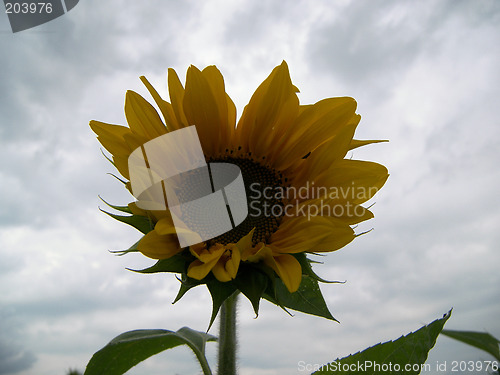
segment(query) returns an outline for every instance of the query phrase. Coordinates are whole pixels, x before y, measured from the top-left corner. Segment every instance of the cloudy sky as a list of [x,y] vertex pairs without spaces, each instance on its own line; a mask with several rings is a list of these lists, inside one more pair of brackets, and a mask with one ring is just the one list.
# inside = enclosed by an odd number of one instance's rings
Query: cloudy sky
[[[500,234],[499,163],[500,53],[500,2],[496,0],[445,0],[427,1],[365,0],[255,1],[247,0],[163,1],[83,0],[67,14],[40,27],[13,34],[4,13],[0,18],[0,375],[63,375],[69,367],[83,369],[92,354],[121,332],[141,328],[177,329],[183,326],[205,331],[209,321],[211,302],[207,289],[197,287],[172,307],[178,284],[173,275],[141,275],[127,271],[124,267],[141,268],[153,263],[141,255],[115,257],[106,250],[126,248],[139,238],[139,233],[99,212],[99,195],[116,204],[127,204],[131,198],[120,183],[106,173],[115,171],[101,154],[100,147],[87,123],[92,119],[125,125],[123,109],[125,91],[132,88],[149,98],[138,77],[143,74],[166,97],[166,70],[173,66],[182,78],[191,63],[201,68],[215,63],[224,75],[227,89],[240,113],[256,87],[282,59],[287,61],[302,104],[333,96],[353,96],[362,118],[356,137],[390,139],[390,143],[371,145],[348,156],[386,164],[392,176],[374,200],[375,219],[358,226],[357,231],[375,229],[327,258],[315,270],[325,278],[348,281],[321,287],[330,308],[340,324],[298,313],[293,318],[265,301],[256,320],[248,300],[240,300],[240,375],[304,375],[296,363],[323,364],[376,343],[397,338],[454,309],[446,328],[487,331],[500,338]],[[131,370],[130,374],[196,374],[200,372],[188,350],[181,347],[154,357]],[[486,355],[442,336],[429,356],[429,363],[493,359]],[[215,344],[209,344],[209,360],[215,365]]]

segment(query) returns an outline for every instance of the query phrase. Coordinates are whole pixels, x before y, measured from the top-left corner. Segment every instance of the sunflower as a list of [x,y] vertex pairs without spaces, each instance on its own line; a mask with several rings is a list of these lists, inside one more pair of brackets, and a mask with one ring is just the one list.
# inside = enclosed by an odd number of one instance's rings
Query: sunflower
[[[112,161],[123,178],[129,179],[128,158],[134,150],[157,137],[195,124],[207,163],[230,163],[240,167],[248,200],[248,214],[245,220],[231,230],[215,238],[184,248],[179,245],[171,214],[168,210],[150,211],[141,209],[133,202],[122,210],[132,214],[132,219],[145,218],[149,224],[148,228],[141,227],[145,236],[129,251],[139,251],[147,257],[160,260],[174,260],[182,265],[167,269],[183,273],[183,279],[202,283],[212,281],[245,285],[237,280],[256,273],[274,282],[279,279],[291,294],[298,290],[304,275],[310,271],[310,264],[304,260],[306,254],[330,252],[340,249],[357,237],[352,226],[373,217],[372,212],[362,206],[383,186],[388,176],[387,168],[374,162],[346,159],[346,155],[351,149],[381,141],[375,140],[356,140],[352,138],[361,117],[356,113],[356,101],[349,97],[328,98],[311,105],[301,105],[297,95],[298,89],[292,84],[287,64],[278,65],[256,90],[238,121],[234,104],[226,92],[223,77],[214,65],[201,70],[193,66],[188,69],[184,87],[173,69],[168,69],[168,85],[170,102],[164,100],[144,77],[140,78],[152,96],[161,114],[140,95],[132,91],[126,92],[125,111],[128,127],[93,121],[89,123],[102,145],[112,156]],[[263,287],[261,293],[268,293],[269,288]]]

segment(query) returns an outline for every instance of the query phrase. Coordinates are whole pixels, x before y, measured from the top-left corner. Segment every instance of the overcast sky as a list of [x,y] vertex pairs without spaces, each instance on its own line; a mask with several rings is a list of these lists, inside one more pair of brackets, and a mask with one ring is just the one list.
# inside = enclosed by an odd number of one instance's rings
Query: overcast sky
[[[356,232],[375,229],[337,252],[328,255],[315,269],[324,278],[348,282],[321,286],[330,309],[340,324],[299,313],[292,317],[265,301],[256,320],[248,300],[240,300],[240,375],[303,375],[296,363],[322,364],[414,330],[454,309],[446,328],[487,331],[500,338],[500,247],[499,148],[500,69],[500,0],[400,1],[380,0],[164,1],[83,0],[67,14],[40,27],[13,34],[4,13],[0,19],[0,375],[63,375],[69,367],[83,369],[92,354],[121,332],[141,328],[177,329],[185,325],[204,331],[208,325],[212,303],[205,287],[195,288],[175,305],[171,305],[179,286],[173,274],[140,275],[124,269],[146,267],[154,262],[140,255],[116,257],[106,250],[127,248],[140,237],[139,233],[99,212],[99,195],[115,204],[127,204],[132,198],[109,173],[115,170],[101,155],[100,147],[87,123],[92,119],[125,125],[123,109],[125,91],[132,88],[149,98],[138,77],[143,74],[166,97],[166,71],[172,66],[182,78],[189,66],[217,65],[224,75],[227,89],[240,113],[256,87],[282,59],[287,61],[302,104],[334,96],[353,96],[362,116],[357,138],[383,138],[391,141],[355,150],[349,157],[380,162],[388,167],[391,177],[373,201],[375,218],[357,227]],[[181,347],[164,353],[134,368],[129,374],[196,374],[200,372],[188,350]],[[492,360],[486,355],[442,336],[431,353],[428,362],[477,359]],[[209,344],[210,362],[215,366],[215,344]]]

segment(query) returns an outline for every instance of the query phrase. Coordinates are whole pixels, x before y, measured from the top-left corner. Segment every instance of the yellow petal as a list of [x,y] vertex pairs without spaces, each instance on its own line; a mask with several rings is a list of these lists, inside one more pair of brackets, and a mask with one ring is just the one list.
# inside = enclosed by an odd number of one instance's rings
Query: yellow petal
[[274,68],[270,75],[261,83],[252,96],[249,102],[244,109],[241,117],[238,122],[235,134],[236,138],[236,143],[241,145],[248,150],[250,144],[249,140],[255,123],[255,119],[265,93],[268,91],[270,83],[279,70],[280,66]]
[[176,233],[175,226],[172,220],[172,219],[167,217],[162,219],[157,222],[155,226],[155,230],[158,234],[163,235],[171,235],[171,234],[175,235]]
[[232,136],[233,138],[236,127],[236,123],[237,113],[236,107],[233,101],[229,96],[230,95],[226,94],[227,107],[228,111],[228,126],[230,129],[231,138]]
[[119,140],[114,137],[104,136],[97,136],[98,141],[102,144],[104,148],[110,152],[114,156],[122,156],[127,157],[130,155],[131,151],[127,144],[123,138],[123,137]]
[[201,253],[204,252],[208,252],[206,243],[202,242],[204,243],[200,243],[192,245],[189,248],[190,253],[199,259]]
[[232,280],[232,278],[228,272],[226,270],[223,264],[219,262],[213,267],[212,272],[218,281],[223,282],[227,282],[231,280]]
[[284,62],[279,66],[277,66],[258,88],[252,96],[241,117],[236,130],[236,136],[238,143],[246,147],[259,157],[267,154],[273,150],[268,146],[275,144],[284,133],[286,129],[297,115],[299,111],[298,99],[296,95],[297,89],[291,82],[287,64]]
[[238,249],[234,246],[229,246],[228,250],[224,254],[213,268],[212,271],[214,275],[219,281],[224,282],[230,281],[236,277],[239,266],[240,260],[240,253]]
[[113,156],[113,162],[115,166],[122,176],[123,176],[127,179],[129,179],[128,162],[128,155],[127,157],[119,156]]
[[323,251],[334,251],[344,246],[355,238],[354,232],[350,226],[337,218],[332,217],[314,216],[310,217],[302,216],[301,217],[285,218],[276,232],[271,235],[269,248],[270,246],[275,253],[293,253]]
[[145,235],[140,241],[137,247],[140,252],[146,256],[155,259],[165,259],[169,258],[178,253],[182,250],[179,246],[176,236],[168,235],[160,235],[154,230]]
[[169,210],[161,210],[159,211],[155,210],[151,210],[153,211],[148,211],[155,219],[156,222],[164,218],[172,219],[171,218],[171,214]]
[[261,261],[270,256],[272,256],[272,252],[270,248],[265,245],[264,243],[260,242],[254,247],[248,251],[244,254],[242,254],[242,260],[247,261],[254,263],[260,262]]
[[168,68],[168,85],[170,98],[172,105],[173,111],[177,120],[177,122],[181,127],[185,127],[188,125],[186,117],[184,113],[183,104],[185,90],[180,81],[177,74],[174,69]]
[[148,216],[148,212],[138,207],[136,202],[132,202],[128,204],[128,206],[129,208],[134,215],[144,216],[146,217]]
[[187,241],[190,243],[201,243],[202,241],[201,237],[197,233],[182,226],[181,227],[182,223],[177,222],[178,226],[174,225],[171,215],[164,217],[157,222],[155,226],[155,231],[162,235],[174,235],[178,236],[182,235],[185,241]]
[[92,120],[89,125],[94,132],[98,135],[98,139],[105,149],[109,151],[113,155],[129,155],[131,151],[126,143],[123,138],[125,134],[131,133],[130,129],[126,127],[117,125],[109,124],[97,121]]
[[242,260],[246,260],[250,254],[252,250],[253,242],[252,244],[252,239],[255,229],[254,227],[250,232],[239,240],[235,245],[241,253]]
[[137,93],[130,90],[126,92],[125,107],[125,114],[129,125],[132,132],[147,138],[149,140],[153,139],[159,136],[167,133],[167,130],[153,106]]
[[236,247],[231,250],[231,255],[230,259],[226,262],[226,264],[225,268],[232,280],[236,277],[241,259],[241,255],[240,252],[237,247]]
[[388,140],[359,140],[353,139],[350,144],[349,149],[350,150],[363,146],[370,144],[385,142],[388,142]]
[[326,172],[325,170],[315,181],[317,186],[326,186],[333,187],[348,201],[354,204],[361,204],[372,198],[381,188],[385,183],[389,175],[386,167],[380,164],[372,162],[355,160],[342,160],[332,165]]
[[123,137],[125,141],[128,146],[132,151],[143,145],[150,140],[150,139],[143,135],[142,135],[135,133],[129,132],[131,133],[125,133]]
[[209,155],[213,155],[219,149],[221,132],[220,121],[221,116],[218,105],[209,83],[200,70],[193,66],[188,69],[186,80],[186,87],[184,95],[183,108],[189,125],[195,125],[202,145],[203,151]]
[[224,80],[222,75],[218,69],[214,66],[209,66],[202,70],[202,73],[210,87],[217,106],[219,115],[218,124],[220,136],[219,149],[216,151],[221,151],[226,148],[230,141],[233,131],[234,133],[236,110],[234,104],[227,94],[226,95]]
[[216,244],[212,246],[207,250],[203,243],[198,245],[190,246],[189,249],[192,255],[193,255],[203,262],[206,263],[212,262],[214,259],[218,261],[220,257],[221,257],[225,250],[224,246],[220,244]]
[[334,217],[349,225],[356,224],[370,219],[374,217],[373,213],[367,209],[359,205],[340,199],[329,199],[327,195],[326,197],[304,201],[298,205],[297,212],[303,212],[307,215],[316,216],[329,216]]
[[319,146],[339,133],[342,128],[347,124],[353,116],[356,109],[356,101],[352,98],[345,97],[341,98],[333,98],[325,99],[304,110],[296,120],[289,128],[286,134],[283,138],[283,143],[279,146],[280,150],[279,156],[276,160],[276,164],[280,170],[287,168],[296,161],[302,158],[308,153],[314,150]]
[[187,274],[189,278],[190,277],[195,279],[200,280],[207,276],[209,272],[210,272],[217,262],[218,258],[211,261],[206,263],[205,263],[199,260],[195,260],[189,265]]
[[139,77],[143,83],[146,87],[155,101],[163,116],[166,124],[169,131],[176,130],[180,129],[180,125],[177,120],[171,104],[163,99],[161,97],[155,89],[144,76]]
[[226,250],[224,246],[219,244],[217,244],[206,249],[204,245],[200,245],[190,246],[190,251],[193,255],[197,257],[198,259],[192,262],[188,268],[188,276],[199,280],[203,279],[213,268],[219,261],[219,260]]
[[267,246],[263,243],[260,243],[253,248],[252,254],[248,257],[247,261],[254,263],[262,262],[274,270],[286,286],[289,291],[293,292],[297,290],[300,284],[302,277],[302,270],[299,262],[292,255],[279,253],[275,251],[272,245]]
[[302,279],[302,269],[300,264],[297,259],[293,256],[288,254],[281,254],[283,255],[274,256],[273,263],[269,262],[268,265],[273,268],[285,285],[290,292],[292,293],[298,290]]
[[344,158],[349,149],[349,146],[361,117],[358,115],[354,115],[345,126],[341,128],[335,136],[312,151],[310,155],[305,160],[301,160],[293,166],[295,175],[293,181],[294,186],[302,186],[306,185],[307,181],[312,181],[324,171],[331,167],[332,164]]

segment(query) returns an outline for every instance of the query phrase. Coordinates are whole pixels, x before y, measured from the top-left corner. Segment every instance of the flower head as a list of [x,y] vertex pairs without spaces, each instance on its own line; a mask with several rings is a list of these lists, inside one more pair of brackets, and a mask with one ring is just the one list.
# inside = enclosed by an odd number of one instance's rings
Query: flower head
[[[356,112],[356,101],[348,97],[327,98],[311,105],[299,105],[297,89],[291,82],[287,64],[278,65],[257,89],[237,122],[235,105],[226,92],[222,75],[214,65],[201,71],[192,65],[188,70],[184,87],[173,69],[167,71],[170,102],[163,100],[145,78],[140,77],[152,96],[162,116],[140,95],[132,91],[126,93],[125,110],[128,127],[91,121],[90,125],[101,143],[112,155],[112,161],[123,177],[129,179],[128,158],[135,149],[157,137],[192,125],[196,126],[206,161],[212,163],[232,163],[240,168],[248,200],[248,216],[231,230],[207,241],[184,248],[179,245],[176,235],[180,229],[174,225],[170,211],[147,211],[130,204],[129,212],[135,220],[149,223],[144,236],[130,251],[139,251],[151,258],[158,259],[164,270],[183,273],[183,280],[190,280],[191,284],[216,282],[227,283],[235,290],[239,289],[255,303],[253,293],[279,303],[276,283],[283,283],[289,293],[297,292],[304,277],[314,277],[306,255],[311,253],[330,252],[340,249],[356,237],[352,225],[374,217],[363,205],[383,186],[388,176],[387,168],[374,162],[346,159],[346,155],[351,149],[381,141],[352,139],[360,118]],[[258,281],[258,292],[246,290],[247,286]]]

